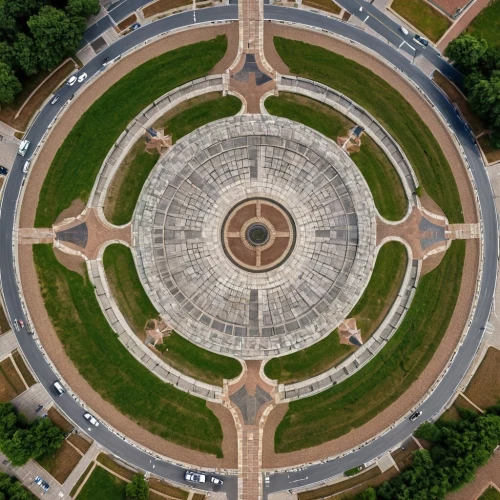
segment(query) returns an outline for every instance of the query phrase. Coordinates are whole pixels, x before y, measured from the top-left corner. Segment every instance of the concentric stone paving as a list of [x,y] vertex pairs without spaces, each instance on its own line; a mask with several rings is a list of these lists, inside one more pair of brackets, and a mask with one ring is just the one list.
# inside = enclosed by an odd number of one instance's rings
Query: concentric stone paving
[[[136,261],[144,287],[163,317],[176,331],[197,344],[215,351],[249,359],[261,359],[303,348],[330,333],[349,313],[367,284],[374,263],[375,233],[375,207],[366,182],[348,156],[335,144],[309,128],[289,120],[263,115],[245,115],[228,118],[206,125],[179,141],[155,167],[144,188],[134,216],[133,225]],[[296,245],[285,262],[267,272],[253,273],[236,266],[224,252],[222,233],[223,222],[237,204],[253,198],[264,198],[280,204],[294,218]]]

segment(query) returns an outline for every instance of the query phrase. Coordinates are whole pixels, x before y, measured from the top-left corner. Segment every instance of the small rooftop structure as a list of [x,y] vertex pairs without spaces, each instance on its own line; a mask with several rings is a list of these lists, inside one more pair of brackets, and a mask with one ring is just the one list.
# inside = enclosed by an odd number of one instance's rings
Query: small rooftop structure
[[337,139],[337,144],[345,151],[349,154],[359,151],[361,144],[361,137],[364,131],[364,128],[358,125],[349,130],[347,136],[339,137]]
[[151,127],[146,130],[145,137],[146,144],[145,151],[156,150],[160,154],[162,154],[163,150],[168,150],[172,145],[172,134],[164,135],[164,129],[159,129],[157,130]]

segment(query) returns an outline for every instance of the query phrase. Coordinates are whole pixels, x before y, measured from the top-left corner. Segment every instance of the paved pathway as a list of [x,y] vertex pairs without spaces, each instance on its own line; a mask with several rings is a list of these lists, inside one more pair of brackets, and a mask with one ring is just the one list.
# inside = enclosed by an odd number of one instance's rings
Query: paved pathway
[[88,466],[97,456],[102,450],[100,446],[95,442],[93,443],[85,455],[84,455],[75,468],[71,473],[61,488],[61,493],[65,496],[69,496],[70,493],[74,486],[86,470]]
[[14,349],[18,348],[18,343],[14,333],[11,329],[10,331],[0,336],[0,359],[2,359],[10,354]]
[[[40,383],[37,383],[15,398],[12,403],[18,411],[25,414],[30,421],[46,413],[53,399]],[[37,409],[41,404],[43,408],[37,412]]]
[[263,380],[260,375],[261,361],[246,361],[246,365],[243,375],[234,383],[225,387],[223,404],[230,409],[236,424],[238,439],[238,500],[262,500],[262,435],[267,416],[275,404],[274,400],[275,388]]

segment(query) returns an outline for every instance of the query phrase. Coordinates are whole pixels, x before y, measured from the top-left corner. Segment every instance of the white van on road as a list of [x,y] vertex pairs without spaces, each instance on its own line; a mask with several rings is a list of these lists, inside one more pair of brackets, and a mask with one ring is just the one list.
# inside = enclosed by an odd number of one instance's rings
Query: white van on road
[[19,155],[24,157],[29,147],[31,141],[23,140],[20,144],[18,151],[18,153]]

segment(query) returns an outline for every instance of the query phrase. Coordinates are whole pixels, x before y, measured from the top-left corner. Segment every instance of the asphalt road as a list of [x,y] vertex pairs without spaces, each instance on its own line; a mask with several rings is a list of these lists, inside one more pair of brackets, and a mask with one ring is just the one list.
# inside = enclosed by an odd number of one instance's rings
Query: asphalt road
[[[343,35],[376,51],[404,72],[418,84],[447,119],[465,149],[478,190],[484,225],[484,265],[479,302],[469,332],[450,369],[430,398],[421,406],[422,418],[413,423],[406,420],[386,434],[363,448],[342,458],[295,472],[272,474],[264,494],[322,481],[354,466],[370,461],[405,440],[424,419],[430,418],[444,406],[463,377],[480,343],[483,327],[487,321],[493,297],[496,278],[498,247],[496,214],[490,185],[477,149],[466,127],[457,116],[453,108],[426,76],[395,48],[355,27],[321,15],[303,11],[266,5],[264,18],[305,24]],[[30,156],[59,109],[82,83],[72,87],[66,86],[59,92],[61,97],[55,105],[45,105],[25,137],[32,143],[25,158],[17,157],[7,180],[0,210],[0,277],[8,316],[12,322],[16,318],[26,320],[15,275],[13,249],[14,212],[24,179],[21,166]],[[16,334],[22,349],[41,383],[53,394],[57,405],[96,440],[117,456],[142,469],[177,482],[182,482],[184,469],[166,462],[154,459],[102,425],[91,430],[82,416],[83,410],[79,403],[67,394],[57,398],[50,386],[57,379],[30,335],[23,329]],[[185,12],[147,25],[119,40],[102,52],[82,69],[90,77],[100,70],[104,57],[112,59],[134,46],[157,34],[195,23],[192,12]],[[237,19],[237,5],[196,10],[196,23]],[[237,481],[235,477],[226,477],[223,488],[231,500],[237,498]],[[205,485],[203,489],[211,489],[211,485]]]

